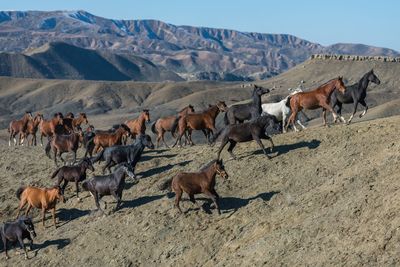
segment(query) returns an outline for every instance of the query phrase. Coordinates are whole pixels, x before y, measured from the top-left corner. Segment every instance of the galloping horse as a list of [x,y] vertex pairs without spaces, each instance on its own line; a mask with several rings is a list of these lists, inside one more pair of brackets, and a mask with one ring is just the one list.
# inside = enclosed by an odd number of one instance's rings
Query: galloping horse
[[96,134],[93,140],[95,146],[93,152],[96,153],[99,151],[100,147],[104,149],[104,148],[116,145],[121,145],[123,136],[130,133],[130,129],[125,124],[121,124],[119,128],[114,132],[112,133],[105,132],[99,133],[101,132],[96,132]]
[[255,119],[259,117],[262,113],[261,102],[261,95],[271,92],[269,89],[265,89],[254,84],[254,88],[252,94],[252,102],[245,104],[239,104],[229,107],[224,117],[224,121],[225,125],[234,124],[238,122],[241,123],[246,120]]
[[85,123],[87,125],[89,124],[86,113],[79,113],[79,114],[78,118],[75,118],[73,114],[70,112],[69,112],[63,120],[63,124],[66,131],[70,132],[70,133],[77,130],[77,127],[80,127],[82,123]]
[[[311,109],[323,108],[323,115],[324,125],[326,125],[326,110],[332,112],[335,120],[338,116],[332,108],[329,103],[332,92],[336,89],[343,93],[347,90],[342,80],[342,76],[329,81],[315,89],[311,91],[298,93],[290,97],[290,105],[292,113],[286,125],[285,126],[286,130],[291,122],[296,132],[298,131],[294,123],[297,117],[297,113],[303,109]],[[345,122],[344,118],[340,115],[341,122]]]
[[145,109],[141,112],[141,113],[138,118],[130,120],[125,121],[125,123],[124,124],[129,127],[131,136],[134,140],[136,137],[136,135],[143,134],[145,134],[146,127],[145,122],[150,122],[150,117],[149,110]]
[[160,140],[162,140],[165,146],[168,147],[164,139],[164,133],[170,131],[173,137],[176,138],[175,133],[173,130],[176,129],[176,125],[178,124],[180,117],[181,117],[187,114],[191,114],[195,112],[194,108],[192,105],[188,105],[188,106],[184,108],[175,116],[169,116],[160,118],[152,125],[151,129],[153,133],[157,134],[157,147],[159,147]]
[[[26,129],[23,134],[22,140],[26,139],[28,142],[28,145],[31,143],[31,145],[37,145],[37,141],[36,134],[37,133],[40,122],[43,120],[43,116],[41,113],[37,113],[34,117],[33,120],[30,120],[27,125]],[[31,142],[28,140],[30,134],[31,136],[32,134],[32,138]],[[23,145],[23,140],[22,143]]]
[[27,125],[30,120],[32,120],[32,113],[28,111],[26,111],[22,119],[20,120],[15,120],[11,121],[8,128],[8,132],[10,133],[9,140],[9,146],[11,146],[11,139],[14,139],[14,146],[18,145],[17,144],[16,135],[19,134],[20,134],[20,144],[22,143],[23,145],[23,138],[21,142],[21,136],[24,132],[26,129]]
[[[178,128],[178,136],[173,146],[173,147],[179,142],[181,146],[181,139],[187,129],[188,132],[188,137],[190,145],[194,145],[191,136],[192,130],[202,130],[204,133],[204,130],[210,130],[212,134],[216,132],[215,124],[215,120],[219,112],[224,112],[228,109],[224,101],[218,101],[216,104],[210,107],[206,110],[202,112],[198,113],[188,114],[183,116],[179,119]],[[210,144],[210,140],[206,140],[209,142]]]
[[201,168],[199,172],[181,172],[176,175],[172,178],[165,181],[159,187],[160,190],[165,190],[170,187],[172,188],[176,195],[175,200],[175,206],[181,214],[182,211],[179,205],[183,192],[188,194],[190,201],[195,204],[196,201],[193,195],[203,193],[211,198],[214,203],[217,210],[218,214],[221,214],[219,206],[219,196],[215,190],[215,182],[216,174],[220,175],[223,178],[227,179],[228,175],[224,167],[222,160],[213,160],[202,168]]
[[368,107],[365,101],[366,95],[366,90],[370,81],[378,85],[381,83],[379,79],[374,73],[372,68],[371,71],[367,72],[359,81],[359,82],[349,86],[347,86],[347,90],[344,94],[339,92],[336,90],[332,93],[331,98],[331,105],[333,109],[337,106],[339,107],[337,113],[341,116],[342,104],[348,104],[353,103],[353,112],[349,119],[346,123],[350,123],[354,116],[357,110],[358,103],[365,107],[365,109],[362,114],[359,115],[360,118],[366,114]]
[[46,146],[45,151],[47,156],[50,158],[50,151],[52,148],[54,155],[54,161],[56,166],[58,166],[57,159],[57,154],[60,158],[65,164],[65,160],[62,158],[62,154],[68,152],[73,152],[73,163],[77,162],[76,161],[76,153],[78,149],[79,145],[79,142],[83,140],[83,134],[81,130],[80,132],[67,135],[61,135],[55,134],[51,139]]
[[56,134],[56,129],[58,125],[63,125],[63,117],[61,113],[56,113],[51,120],[42,120],[39,125],[39,129],[41,136],[41,146],[43,146],[43,136],[48,137],[50,137]]

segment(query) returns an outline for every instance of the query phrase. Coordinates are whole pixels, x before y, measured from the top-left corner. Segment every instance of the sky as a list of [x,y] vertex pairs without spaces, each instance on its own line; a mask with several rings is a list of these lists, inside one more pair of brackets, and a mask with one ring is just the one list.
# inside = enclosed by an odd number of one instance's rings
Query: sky
[[192,0],[61,0],[1,0],[0,5],[0,10],[84,10],[99,16],[115,19],[154,19],[177,25],[186,25],[233,29],[241,31],[267,33],[282,33],[291,34],[304,39],[324,45],[330,45],[336,43],[360,43],[394,49],[400,52],[400,0],[383,0],[379,1],[365,0],[301,0],[263,0]]

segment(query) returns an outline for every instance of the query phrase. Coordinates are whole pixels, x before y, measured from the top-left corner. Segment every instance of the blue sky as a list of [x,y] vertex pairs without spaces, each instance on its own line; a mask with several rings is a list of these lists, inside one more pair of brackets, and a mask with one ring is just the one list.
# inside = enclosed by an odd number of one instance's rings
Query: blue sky
[[277,0],[273,1],[263,0],[203,0],[199,1],[181,0],[107,0],[2,0],[0,4],[0,10],[74,10],[81,9],[103,17],[118,19],[155,19],[178,25],[202,26],[233,29],[243,31],[270,33],[288,33],[324,45],[328,45],[341,42],[350,43],[360,43],[390,48],[400,51],[400,1],[392,0],[373,1],[367,0],[318,0]]

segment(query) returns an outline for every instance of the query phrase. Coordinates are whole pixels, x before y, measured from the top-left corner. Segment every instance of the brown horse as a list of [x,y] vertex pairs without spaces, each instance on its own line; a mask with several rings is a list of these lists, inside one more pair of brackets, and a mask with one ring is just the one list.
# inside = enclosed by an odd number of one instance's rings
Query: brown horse
[[[216,118],[219,112],[224,112],[228,109],[224,101],[218,101],[216,104],[210,107],[206,110],[202,112],[184,115],[179,119],[178,128],[178,136],[173,146],[174,147],[178,142],[181,147],[181,139],[187,130],[188,132],[188,137],[190,145],[194,145],[191,136],[192,130],[202,130],[206,137],[208,136],[207,131],[211,131],[212,135],[216,132],[215,123]],[[207,140],[210,143],[209,137]]]
[[[23,134],[22,137],[22,146],[25,139],[27,140],[29,147],[29,143],[32,147],[34,145],[36,146],[37,145],[37,141],[36,134],[37,133],[40,122],[43,120],[43,114],[37,112],[33,119],[28,122],[26,129]],[[32,137],[31,141],[30,143],[28,139],[30,134]]]
[[73,165],[76,161],[76,153],[78,149],[79,145],[79,144],[83,139],[83,134],[81,130],[80,132],[67,135],[61,135],[55,134],[51,139],[46,146],[45,151],[47,156],[50,158],[50,150],[53,150],[54,156],[54,161],[56,166],[58,166],[57,159],[57,155],[59,156],[61,160],[65,165],[65,161],[62,157],[62,154],[66,152],[73,152]]
[[67,132],[71,133],[74,131],[78,130],[78,126],[79,128],[83,122],[84,123],[87,125],[89,124],[86,113],[79,113],[79,115],[76,119],[73,114],[74,113],[68,112],[70,113],[67,113],[65,118],[63,118],[63,123],[64,127]]
[[181,172],[176,175],[171,179],[169,179],[159,186],[160,190],[164,190],[171,186],[176,195],[175,202],[175,206],[181,214],[182,212],[179,205],[183,192],[185,192],[189,196],[191,203],[196,203],[194,195],[197,194],[203,193],[211,198],[214,203],[219,215],[221,214],[219,206],[219,196],[215,190],[215,180],[216,174],[220,175],[223,178],[228,178],[228,175],[221,160],[213,160],[205,166],[201,168],[199,172]]
[[32,113],[28,111],[27,110],[21,120],[15,120],[11,121],[8,128],[8,132],[10,133],[9,140],[9,146],[11,146],[11,139],[14,139],[14,146],[18,145],[17,144],[16,135],[20,133],[19,142],[20,140],[19,144],[21,145],[21,136],[26,130],[27,125],[30,120],[32,120]]
[[145,127],[145,122],[150,122],[150,117],[149,110],[145,109],[141,112],[141,113],[138,118],[130,120],[125,121],[125,123],[124,124],[129,127],[131,136],[134,140],[136,137],[136,135],[145,134],[146,126]]
[[[291,122],[296,132],[297,130],[294,123],[296,119],[297,115],[303,108],[313,110],[311,109],[323,108],[323,115],[324,125],[326,125],[326,110],[330,111],[333,114],[335,121],[338,116],[336,112],[332,108],[330,105],[330,99],[331,95],[336,88],[342,93],[346,92],[346,87],[342,81],[342,77],[338,77],[329,81],[315,89],[311,91],[305,92],[300,92],[290,97],[288,101],[290,104],[292,114],[291,114],[285,127],[286,131]],[[344,118],[340,116],[341,122],[345,122]]]
[[55,216],[56,206],[57,201],[63,201],[65,204],[65,200],[61,188],[57,186],[52,188],[39,188],[31,186],[26,187],[22,186],[17,190],[16,195],[20,202],[18,210],[17,217],[18,218],[21,211],[28,202],[28,207],[26,210],[25,215],[28,216],[30,209],[34,207],[42,210],[42,222],[43,228],[45,225],[45,215],[46,211],[51,209],[52,213],[53,221],[55,227],[57,228]]
[[61,113],[56,113],[51,120],[42,120],[39,125],[39,129],[41,136],[41,146],[43,146],[43,136],[47,137],[51,137],[56,134],[56,130],[58,125],[63,125],[63,117]]
[[119,128],[114,132],[108,133],[110,132],[96,132],[96,134],[93,140],[95,146],[94,147],[93,152],[96,153],[98,152],[100,148],[104,148],[116,145],[121,145],[123,136],[124,136],[130,133],[130,128],[124,124],[121,124]]
[[176,138],[175,133],[173,130],[176,129],[175,125],[177,125],[179,121],[180,117],[181,117],[187,114],[191,114],[195,112],[193,105],[189,105],[183,109],[179,112],[177,116],[169,116],[161,118],[160,118],[152,125],[151,129],[153,133],[157,134],[157,147],[159,147],[160,140],[162,140],[165,146],[169,147],[166,143],[164,139],[164,135],[165,133],[170,131],[173,137]]

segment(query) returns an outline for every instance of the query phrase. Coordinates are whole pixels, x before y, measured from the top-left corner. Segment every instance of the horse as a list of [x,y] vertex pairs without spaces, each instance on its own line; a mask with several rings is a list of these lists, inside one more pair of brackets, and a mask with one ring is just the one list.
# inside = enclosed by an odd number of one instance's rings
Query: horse
[[124,135],[128,135],[132,132],[130,132],[130,128],[126,125],[125,124],[121,124],[119,128],[114,132],[110,133],[106,132],[100,133],[102,132],[96,132],[96,134],[94,138],[93,139],[94,147],[93,151],[96,153],[98,152],[100,148],[104,148],[116,145],[121,145],[122,143],[122,139]]
[[144,109],[141,113],[138,118],[130,120],[127,120],[123,123],[130,129],[130,133],[132,138],[136,138],[136,135],[143,134],[145,134],[146,127],[145,122],[150,122],[150,116],[149,111],[148,109]]
[[[188,137],[190,145],[194,145],[192,140],[191,135],[192,130],[201,130],[206,134],[204,130],[208,130],[212,133],[216,133],[215,122],[216,118],[219,112],[224,112],[228,109],[224,101],[219,101],[215,104],[204,111],[199,113],[188,114],[183,116],[179,119],[178,128],[178,136],[173,146],[174,147],[179,142],[181,147],[181,138],[185,133],[187,129],[188,133]],[[210,143],[209,139],[206,140]]]
[[28,259],[27,251],[23,240],[27,238],[30,242],[29,247],[32,252],[33,246],[33,241],[32,236],[36,238],[36,233],[31,218],[25,217],[20,217],[14,222],[7,222],[1,225],[0,230],[0,234],[3,244],[4,252],[5,250],[6,259],[9,259],[7,248],[7,242],[14,243],[18,242],[22,250],[24,250],[25,254],[25,259]]
[[54,114],[53,118],[49,120],[42,120],[39,125],[39,129],[41,136],[41,146],[43,146],[43,136],[47,137],[51,137],[56,134],[56,129],[58,125],[63,125],[63,116],[61,113],[57,113],[55,114]]
[[75,182],[76,190],[76,195],[79,200],[79,182],[81,182],[86,179],[86,173],[87,169],[88,169],[93,172],[94,172],[94,168],[90,159],[86,158],[84,158],[81,162],[76,165],[72,166],[64,166],[60,168],[59,168],[51,175],[51,179],[55,178],[57,176],[58,179],[56,185],[59,186],[64,180],[64,183],[62,187],[63,194],[64,194],[66,186],[68,185],[68,182]]
[[57,228],[56,223],[55,214],[57,201],[61,201],[65,204],[65,199],[63,195],[62,189],[58,186],[50,188],[41,188],[30,186],[22,186],[17,190],[16,195],[20,202],[18,210],[17,217],[18,218],[21,211],[28,202],[28,206],[25,212],[25,215],[28,216],[30,209],[34,207],[42,210],[42,224],[45,228],[45,215],[46,211],[51,209],[52,213],[54,227]]
[[46,146],[45,151],[47,156],[51,159],[50,154],[50,150],[53,150],[54,156],[54,161],[56,166],[58,166],[57,159],[57,155],[59,156],[61,160],[65,165],[65,161],[62,157],[62,154],[66,152],[73,152],[73,165],[76,161],[76,154],[79,147],[79,142],[81,142],[83,137],[83,134],[80,130],[80,132],[67,135],[59,135],[57,134],[52,137]]
[[89,191],[94,198],[97,209],[103,212],[103,211],[100,207],[99,201],[103,196],[108,195],[112,195],[117,201],[116,207],[114,209],[115,212],[119,207],[122,197],[122,193],[124,188],[125,182],[125,176],[127,175],[131,178],[136,182],[137,182],[130,163],[124,163],[117,168],[113,173],[105,176],[95,176],[90,179],[83,182],[82,187],[85,191]]
[[102,170],[104,175],[106,167],[109,171],[111,174],[111,167],[117,164],[126,162],[130,162],[131,166],[132,166],[133,170],[140,159],[143,151],[145,147],[152,149],[154,149],[154,144],[153,144],[149,135],[144,135],[140,134],[137,138],[135,142],[131,145],[121,146],[116,146],[108,147],[104,149],[97,155],[92,160],[93,163],[103,160],[106,162]]
[[[29,146],[29,143],[32,147],[34,145],[36,146],[37,145],[37,141],[36,134],[37,133],[40,122],[43,120],[43,114],[39,113],[36,113],[36,114],[33,119],[34,120],[29,120],[29,121],[24,132],[23,131],[22,140],[26,139],[28,143],[27,145]],[[29,142],[28,137],[29,139],[29,135],[33,135],[32,136],[31,142]],[[22,145],[23,145],[23,141],[22,141]]]
[[257,118],[261,115],[262,111],[261,104],[261,96],[265,94],[270,92],[270,90],[265,88],[255,85],[252,94],[252,100],[250,103],[234,105],[228,108],[227,112],[225,113],[224,120],[225,125],[238,123],[236,122],[242,123],[243,121]]
[[10,133],[9,138],[9,146],[11,146],[11,139],[14,139],[14,146],[18,145],[17,144],[16,135],[19,134],[20,134],[20,140],[19,141],[20,146],[22,142],[23,146],[23,138],[21,142],[21,136],[25,131],[29,121],[32,120],[32,114],[30,111],[26,111],[23,117],[19,120],[15,120],[11,121],[8,128],[8,132]]
[[[262,115],[268,114],[274,116],[277,120],[282,122],[282,131],[284,134],[286,131],[285,127],[283,127],[286,123],[286,120],[290,113],[290,107],[288,107],[287,103],[290,97],[295,94],[300,92],[304,92],[303,91],[300,87],[295,89],[294,89],[290,94],[279,102],[275,103],[269,103],[263,104],[261,105],[262,109]],[[305,130],[305,126],[299,121],[301,120],[297,120],[297,123]]]
[[269,127],[276,133],[280,133],[280,127],[278,122],[274,116],[268,115],[264,115],[260,117],[260,118],[239,124],[228,125],[213,136],[214,143],[218,137],[221,136],[221,144],[219,150],[217,154],[217,159],[220,159],[220,153],[229,141],[230,144],[228,150],[233,159],[237,159],[233,153],[233,150],[237,143],[252,141],[252,140],[256,141],[263,151],[265,156],[269,159],[271,158],[267,153],[261,139],[266,139],[270,141],[271,145],[270,151],[272,152],[274,146],[273,142],[271,138],[266,132],[266,128]]
[[184,108],[175,116],[169,116],[160,118],[155,122],[152,124],[151,129],[153,133],[157,134],[157,149],[159,146],[160,140],[162,140],[164,144],[167,148],[169,147],[166,143],[164,139],[164,133],[170,131],[174,139],[175,138],[176,138],[175,134],[175,130],[180,118],[181,117],[187,114],[191,114],[195,112],[194,108],[192,105],[188,105],[188,106]]
[[367,113],[368,107],[365,101],[366,95],[366,91],[370,81],[378,85],[380,84],[380,80],[374,73],[372,68],[370,71],[363,75],[359,82],[349,86],[348,85],[345,93],[342,93],[336,90],[332,93],[330,101],[332,107],[334,110],[337,105],[338,107],[337,113],[341,116],[342,104],[348,104],[353,103],[353,112],[348,121],[347,120],[348,125],[352,120],[357,110],[357,107],[359,103],[365,108],[363,112],[358,116],[361,118]]
[[[297,113],[303,109],[311,109],[323,108],[323,114],[324,126],[326,126],[326,110],[332,112],[335,120],[335,122],[338,116],[336,112],[334,111],[330,105],[330,97],[334,90],[337,89],[343,93],[346,91],[346,87],[343,82],[342,77],[338,77],[327,82],[321,85],[317,88],[311,91],[305,92],[300,92],[290,97],[289,101],[292,113],[289,118],[287,124],[285,125],[286,131],[291,122],[296,132],[298,131],[294,123],[297,117]],[[344,118],[341,116],[339,116],[342,122],[345,122]]]
[[82,123],[85,123],[87,125],[89,124],[86,113],[79,113],[79,115],[76,119],[74,116],[70,111],[63,119],[63,124],[66,131],[70,133],[77,130],[77,127],[80,127]]
[[176,194],[175,199],[175,206],[181,214],[182,211],[179,205],[183,192],[185,192],[189,197],[191,202],[195,204],[196,202],[194,195],[202,193],[210,197],[214,203],[219,215],[221,214],[219,206],[219,196],[215,189],[215,179],[217,174],[226,179],[228,178],[228,174],[225,169],[222,160],[212,160],[197,172],[180,172],[170,179],[162,183],[159,187],[160,190],[165,190],[170,187]]

